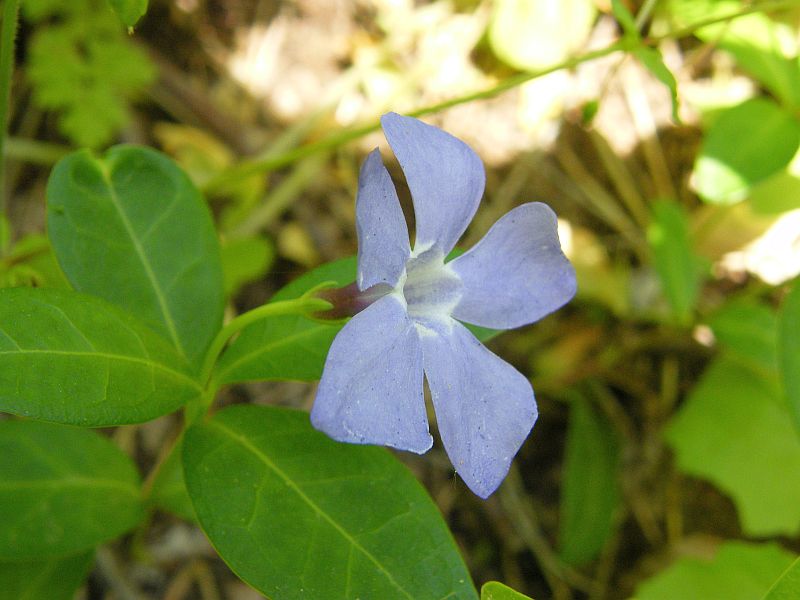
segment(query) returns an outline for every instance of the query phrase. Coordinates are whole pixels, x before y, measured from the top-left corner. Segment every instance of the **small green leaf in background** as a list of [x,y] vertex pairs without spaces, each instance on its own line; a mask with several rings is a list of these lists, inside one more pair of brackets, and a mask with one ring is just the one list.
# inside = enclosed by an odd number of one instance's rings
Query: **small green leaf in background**
[[723,204],[733,204],[745,199],[753,186],[784,169],[797,152],[800,141],[800,123],[796,117],[768,99],[754,98],[721,112],[708,130],[694,166],[694,186],[699,195],[707,202]]
[[85,580],[94,561],[94,551],[65,557],[35,562],[0,562],[0,597],[10,600],[73,600],[76,591]]
[[132,146],[117,146],[108,151],[104,158],[97,158],[87,151],[74,153],[59,161],[51,174],[47,189],[48,229],[54,250],[67,277],[77,290],[99,296],[137,316],[173,343],[180,352],[196,365],[221,326],[224,303],[223,279],[219,244],[211,217],[203,198],[182,170],[169,158],[151,149]]
[[742,362],[748,367],[757,372],[765,379],[776,383],[778,317],[775,311],[767,305],[745,298],[732,298],[709,318],[708,324],[712,330],[717,344],[730,357]]
[[94,431],[33,421],[0,420],[0,515],[0,560],[38,560],[51,557],[60,557],[88,550],[129,530],[138,524],[143,516],[138,473],[130,458],[108,440]]
[[183,454],[186,483],[201,525],[219,553],[235,573],[266,596],[289,600],[297,598],[377,598],[474,599],[478,597],[456,546],[439,511],[411,473],[384,448],[337,443],[311,427],[307,413],[265,406],[237,405],[222,410],[211,419],[186,431]]
[[800,279],[795,279],[791,290],[785,299],[781,308],[778,325],[778,359],[779,371],[785,396],[796,425],[800,431]]
[[549,67],[564,60],[586,43],[595,20],[596,10],[593,0],[562,0],[556,3],[549,0],[497,0],[494,4],[494,10],[488,32],[489,41],[494,52],[502,60],[514,68],[533,71]]
[[753,544],[735,541],[722,543],[713,559],[689,558],[679,558],[674,564],[639,586],[634,597],[638,600],[659,600],[698,599],[707,600],[752,600],[762,598],[772,584],[796,558],[776,544]]
[[165,340],[128,315],[98,298],[68,291],[42,288],[0,288],[0,410],[43,420],[87,426],[107,426],[143,422],[173,411],[201,393],[200,385],[192,378],[188,365]]
[[663,290],[672,308],[673,314],[679,323],[686,324],[691,322],[699,290],[698,259],[693,250],[689,235],[687,215],[680,205],[673,201],[661,200],[652,204],[653,220],[648,229],[647,236],[653,255],[655,268],[659,276]]
[[755,186],[751,191],[749,202],[754,212],[758,214],[771,215],[778,215],[800,207],[800,177],[795,166],[796,161],[793,160],[788,169],[778,172]]
[[653,76],[666,86],[670,94],[672,110],[672,118],[676,123],[680,123],[679,110],[679,100],[677,88],[677,82],[674,75],[665,64],[659,50],[658,49],[644,46],[633,49],[632,53]]
[[595,411],[586,398],[574,397],[571,403],[569,426],[567,436],[563,487],[561,495],[561,517],[559,523],[560,555],[565,562],[576,565],[581,565],[593,559],[599,554],[612,531],[615,515],[620,499],[617,481],[617,471],[619,459],[619,445],[614,431],[606,419]]
[[237,238],[224,241],[221,248],[221,256],[224,280],[225,297],[233,297],[244,285],[260,278],[266,273],[274,261],[275,257],[275,249],[269,240],[264,237],[249,237],[245,238]]
[[121,21],[128,27],[133,27],[140,18],[146,13],[148,5],[148,0],[109,0],[109,2],[117,13]]
[[800,529],[800,443],[784,400],[774,382],[738,359],[723,355],[714,361],[691,392],[664,433],[668,442],[675,452],[678,466],[683,472],[709,480],[730,496],[736,505],[744,533],[756,536],[795,535]]
[[[132,42],[106,0],[74,0],[64,1],[22,0],[25,17],[37,24],[27,47],[26,75],[31,84],[33,101],[41,109],[59,111],[58,127],[75,145],[95,148],[107,144],[130,119],[130,104],[156,77],[156,71],[147,54]],[[123,2],[139,2],[143,0],[119,0]]]
[[505,585],[499,582],[493,581],[483,585],[481,589],[481,600],[533,600],[530,597],[520,593]]
[[764,600],[797,600],[800,596],[800,557],[793,562],[773,585],[762,599]]
[[[215,378],[220,384],[257,380],[292,379],[307,381],[318,379],[321,375],[328,350],[335,336],[342,327],[342,323],[322,323],[298,316],[263,319],[245,328],[226,350],[217,364]],[[326,281],[333,281],[342,287],[355,281],[357,260],[355,256],[326,264],[306,273],[283,288],[273,297],[272,301],[294,299],[316,286]]]

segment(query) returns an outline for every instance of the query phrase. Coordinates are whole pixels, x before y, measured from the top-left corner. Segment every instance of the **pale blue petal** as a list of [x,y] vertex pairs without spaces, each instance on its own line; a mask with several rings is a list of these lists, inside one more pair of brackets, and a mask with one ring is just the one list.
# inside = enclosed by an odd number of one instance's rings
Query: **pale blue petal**
[[401,302],[395,296],[385,296],[352,318],[337,335],[329,351],[311,414],[312,425],[337,441],[361,444],[385,445],[422,454],[432,446],[432,439],[429,432],[423,393],[422,351],[418,335]]
[[532,388],[527,378],[487,349],[461,323],[451,320],[449,329],[441,323],[432,330],[423,330],[422,341],[425,373],[429,384],[440,433],[445,449],[455,469],[471,490],[483,499],[495,491],[507,474],[512,460],[533,427],[538,414]]
[[359,177],[359,186],[356,203],[356,223],[358,238],[358,271],[357,284],[361,291],[380,283],[396,286],[410,255],[410,247],[407,227],[393,182],[381,159],[380,151],[376,148],[367,157],[362,165]]
[[496,329],[509,329],[534,322],[567,303],[576,293],[576,282],[574,269],[562,252],[558,238],[556,216],[549,207],[541,203],[529,203],[517,207],[502,217],[474,247],[448,264],[460,278],[463,285],[462,296],[453,313],[454,318],[473,324]]
[[444,256],[450,252],[467,227],[477,208],[484,190],[485,176],[483,165],[473,150],[463,142],[443,131],[416,119],[389,113],[380,118],[384,133],[402,168],[413,199],[416,219],[415,252],[435,246]]

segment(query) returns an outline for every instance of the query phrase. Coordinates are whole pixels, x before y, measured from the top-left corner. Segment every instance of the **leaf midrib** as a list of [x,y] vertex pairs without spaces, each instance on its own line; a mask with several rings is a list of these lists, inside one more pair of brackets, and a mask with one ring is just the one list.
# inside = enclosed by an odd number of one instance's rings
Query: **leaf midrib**
[[261,462],[275,473],[289,488],[293,490],[302,501],[317,515],[333,527],[344,539],[350,543],[352,548],[356,548],[371,562],[375,565],[378,569],[394,587],[410,600],[414,597],[398,583],[386,567],[337,522],[333,519],[302,491],[298,485],[285,473],[263,452],[248,439],[235,431],[218,422],[210,421],[207,425],[216,428],[229,437],[240,444],[258,458]]
[[152,285],[163,319],[173,343],[183,358],[188,358],[177,330],[164,294],[153,270],[149,260],[141,244],[127,215],[123,209],[108,171],[100,164],[99,169],[108,187],[110,198],[120,217],[122,223],[128,235],[141,262],[146,274]]
[[21,349],[19,350],[6,350],[0,351],[0,356],[5,355],[14,355],[35,354],[78,357],[104,358],[109,360],[134,363],[150,367],[172,375],[176,379],[184,382],[198,392],[202,392],[202,387],[196,380],[187,375],[160,363],[142,358],[124,355],[114,354],[95,351],[71,351],[44,349]]

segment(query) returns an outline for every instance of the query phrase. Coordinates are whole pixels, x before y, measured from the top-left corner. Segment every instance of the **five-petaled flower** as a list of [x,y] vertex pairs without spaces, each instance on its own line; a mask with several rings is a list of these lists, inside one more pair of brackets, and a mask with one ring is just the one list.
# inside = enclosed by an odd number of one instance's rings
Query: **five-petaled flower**
[[457,472],[475,494],[486,499],[507,475],[511,462],[534,425],[538,413],[531,384],[520,372],[484,347],[461,322],[497,329],[509,329],[532,323],[570,301],[576,290],[574,270],[560,249],[555,213],[543,203],[522,204],[503,216],[471,250],[448,262],[444,262],[471,220],[483,195],[485,176],[481,160],[466,144],[437,128],[415,119],[390,113],[381,118],[384,133],[401,166],[411,192],[416,219],[416,238],[413,251],[394,185],[377,149],[370,153],[361,168],[355,214],[359,242],[357,288],[379,298],[345,324],[330,348],[311,414],[311,423],[337,441],[384,445],[423,454],[432,447],[423,393],[423,374],[427,379],[444,448]]

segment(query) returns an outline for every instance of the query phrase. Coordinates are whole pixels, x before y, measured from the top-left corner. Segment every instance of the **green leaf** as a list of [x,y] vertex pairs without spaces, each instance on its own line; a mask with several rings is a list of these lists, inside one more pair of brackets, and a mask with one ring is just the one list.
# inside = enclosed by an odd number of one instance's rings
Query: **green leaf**
[[180,352],[196,365],[221,326],[224,305],[223,284],[219,244],[209,212],[200,194],[180,168],[166,156],[144,147],[118,146],[111,149],[104,158],[96,158],[86,151],[74,153],[59,161],[51,174],[47,189],[48,207],[48,227],[54,250],[67,277],[77,290],[101,297],[137,316],[173,343]]
[[76,555],[33,562],[0,562],[0,589],[6,598],[16,600],[73,600],[76,591],[87,577],[94,560],[94,551]]
[[750,204],[755,214],[778,215],[800,207],[800,178],[790,164],[789,169],[777,173],[758,184],[752,189],[749,199]]
[[[299,316],[263,319],[245,328],[240,335],[226,350],[217,364],[215,379],[221,384],[253,380],[292,379],[307,381],[318,379],[321,375],[328,349],[343,324],[339,322],[326,323],[314,321]],[[305,274],[284,287],[272,299],[277,301],[297,298],[310,289],[326,281],[335,281],[340,287],[355,281],[357,258],[351,257],[323,265]]]
[[779,371],[785,395],[796,426],[800,429],[800,279],[796,279],[789,294],[784,301],[780,312],[778,326],[778,342],[777,347]]
[[148,0],[109,0],[111,5],[117,13],[121,21],[128,27],[133,27],[140,18],[146,13],[148,5]]
[[157,508],[163,509],[188,521],[196,521],[196,517],[192,503],[187,493],[184,477],[182,461],[182,443],[180,440],[174,447],[160,467],[148,496],[148,503]]
[[273,407],[238,405],[224,409],[208,421],[187,430],[183,451],[187,486],[201,524],[215,548],[236,574],[266,596],[290,600],[296,598],[401,598],[412,599],[477,598],[468,573],[439,511],[409,471],[383,448],[336,443],[310,426],[307,413]]
[[679,110],[679,101],[677,89],[677,82],[673,74],[665,64],[659,50],[644,46],[633,49],[632,53],[650,73],[666,86],[670,93],[672,110],[672,118],[676,123],[680,123]]
[[68,291],[51,289],[12,288],[0,290],[0,410],[43,420],[87,426],[107,426],[146,421],[173,411],[202,392],[200,386],[191,376],[188,366],[168,343],[136,320],[100,299]]
[[597,556],[612,532],[616,510],[619,503],[619,492],[617,484],[617,472],[619,457],[619,445],[614,431],[606,419],[597,413],[586,399],[575,397],[572,402],[567,436],[563,486],[561,498],[560,541],[560,555],[565,562],[576,565],[584,564]]
[[481,589],[481,600],[532,600],[530,597],[520,593],[505,585],[499,582],[493,581],[483,585]]
[[800,440],[793,426],[785,403],[774,383],[759,372],[724,354],[711,364],[667,428],[665,434],[676,455],[678,466],[686,473],[709,480],[730,496],[737,507],[744,532],[749,535],[764,536],[783,534],[795,535],[800,528],[800,450]]
[[27,14],[37,19],[50,19],[36,28],[28,47],[26,74],[32,85],[34,102],[41,109],[59,111],[59,129],[78,146],[97,147],[108,143],[113,137],[130,119],[129,102],[142,92],[156,77],[156,71],[147,54],[129,40],[117,17],[108,6],[107,0],[93,0],[47,1],[44,6],[33,7],[30,0],[24,3]]
[[141,521],[144,513],[140,499],[139,476],[131,460],[105,437],[88,430],[33,421],[0,420],[0,515],[0,560],[35,560],[86,551],[131,529]]
[[242,286],[263,276],[275,260],[275,252],[274,248],[268,239],[263,237],[249,237],[227,240],[222,244],[221,256],[224,278],[225,295],[232,298]]
[[756,98],[722,111],[708,130],[694,167],[694,186],[699,195],[708,203],[733,204],[746,198],[752,187],[785,168],[796,153],[800,142],[800,123],[794,115],[786,111],[770,100]]
[[549,0],[497,0],[494,4],[494,10],[488,32],[489,41],[494,52],[502,60],[513,67],[522,70],[535,70],[547,68],[566,59],[586,43],[595,20],[596,10],[593,0],[562,0],[556,3]]
[[793,562],[773,585],[762,600],[795,600],[800,597],[800,557]]
[[672,308],[673,314],[677,321],[684,324],[690,323],[699,291],[698,259],[694,253],[689,235],[687,214],[677,202],[663,200],[653,203],[653,220],[648,229],[647,236],[653,255],[655,268],[659,275],[663,290]]
[[635,596],[637,600],[714,599],[735,600],[751,600],[762,597],[772,583],[792,562],[793,556],[776,544],[754,544],[735,541],[722,544],[712,560],[687,557],[679,559],[671,566],[638,587]]
[[776,382],[778,318],[774,310],[768,306],[745,298],[733,298],[711,316],[708,323],[714,334],[717,344],[723,348],[727,356],[741,361],[748,367],[758,372],[763,378],[772,382]]

